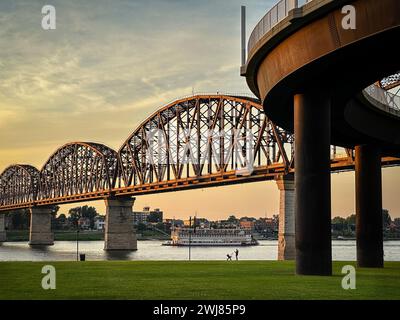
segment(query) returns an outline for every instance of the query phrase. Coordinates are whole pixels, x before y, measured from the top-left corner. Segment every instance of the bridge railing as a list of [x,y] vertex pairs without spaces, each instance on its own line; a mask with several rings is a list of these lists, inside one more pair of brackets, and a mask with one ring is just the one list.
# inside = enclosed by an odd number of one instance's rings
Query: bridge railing
[[248,45],[248,54],[249,54],[257,42],[268,32],[277,24],[288,16],[289,11],[302,6],[306,3],[313,0],[281,0],[268,11],[265,16],[261,19],[252,32],[249,38]]
[[380,81],[380,86],[386,90],[389,90],[400,85],[400,71],[398,71],[398,72],[385,78]]
[[375,84],[374,84],[364,89],[364,95],[367,94],[367,99],[369,95],[369,100],[371,98],[376,101],[378,102],[385,107],[385,111],[389,111],[387,112],[393,111],[397,114],[400,110],[400,96],[393,93],[389,91],[383,89],[377,85]]

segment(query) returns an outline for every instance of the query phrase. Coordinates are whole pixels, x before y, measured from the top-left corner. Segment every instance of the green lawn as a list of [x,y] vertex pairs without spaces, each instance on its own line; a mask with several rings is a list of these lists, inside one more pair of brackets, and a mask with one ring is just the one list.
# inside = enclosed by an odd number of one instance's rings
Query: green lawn
[[[103,261],[99,262],[0,262],[0,299],[400,299],[400,262],[387,262],[384,269],[357,269],[357,290],[343,290],[341,286],[342,275],[341,270],[343,265],[352,263],[334,262],[334,277],[294,276],[294,262],[260,261],[201,261],[197,262],[173,261]],[[41,267],[46,264],[52,264],[57,270],[57,290],[42,290],[41,285]]]

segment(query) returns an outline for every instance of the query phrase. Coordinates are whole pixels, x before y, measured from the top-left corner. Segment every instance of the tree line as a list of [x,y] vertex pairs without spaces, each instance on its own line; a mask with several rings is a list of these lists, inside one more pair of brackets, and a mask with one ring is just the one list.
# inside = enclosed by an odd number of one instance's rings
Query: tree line
[[[52,229],[61,229],[67,225],[69,225],[71,228],[76,227],[80,218],[88,218],[90,222],[90,228],[94,227],[95,220],[94,220],[98,213],[95,207],[84,205],[86,206],[82,206],[71,208],[68,212],[68,216],[62,213],[58,215],[60,207],[58,206],[52,206]],[[12,211],[6,213],[8,222],[8,229],[13,230],[24,230],[29,229],[30,223],[30,218],[29,209],[21,209]]]

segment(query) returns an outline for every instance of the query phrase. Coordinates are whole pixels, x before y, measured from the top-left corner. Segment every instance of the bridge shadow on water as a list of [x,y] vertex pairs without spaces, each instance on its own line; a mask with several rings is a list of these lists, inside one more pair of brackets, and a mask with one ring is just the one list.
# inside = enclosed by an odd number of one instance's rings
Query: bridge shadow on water
[[105,251],[105,254],[106,260],[132,260],[132,255],[134,252],[135,251],[123,250],[118,250],[116,251]]
[[27,247],[31,250],[35,252],[42,253],[48,253],[50,248],[49,246],[45,245],[30,245]]

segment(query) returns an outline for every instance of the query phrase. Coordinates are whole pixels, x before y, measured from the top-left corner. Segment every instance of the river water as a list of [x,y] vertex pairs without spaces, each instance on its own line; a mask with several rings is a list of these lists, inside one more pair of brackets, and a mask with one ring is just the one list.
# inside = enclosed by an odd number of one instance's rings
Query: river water
[[[81,241],[79,244],[79,253],[86,253],[86,260],[187,260],[189,255],[188,247],[178,247],[162,246],[162,241],[138,241],[138,250],[133,252],[116,252],[110,253],[103,250],[104,241]],[[27,242],[7,242],[0,245],[0,261],[63,261],[76,260],[76,243],[72,241],[56,241],[53,246],[41,248],[31,248]],[[277,241],[271,240],[261,240],[259,246],[243,247],[239,247],[239,258],[242,260],[277,260]],[[232,253],[236,248],[231,247],[191,247],[191,259],[196,260],[221,260],[226,259],[226,253]],[[348,261],[354,261],[356,258],[356,252],[355,241],[351,240],[332,241],[332,248],[333,260]],[[386,241],[384,244],[385,261],[400,261],[400,241]]]

